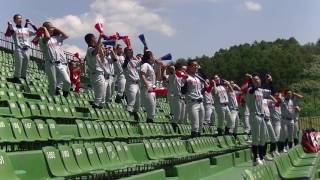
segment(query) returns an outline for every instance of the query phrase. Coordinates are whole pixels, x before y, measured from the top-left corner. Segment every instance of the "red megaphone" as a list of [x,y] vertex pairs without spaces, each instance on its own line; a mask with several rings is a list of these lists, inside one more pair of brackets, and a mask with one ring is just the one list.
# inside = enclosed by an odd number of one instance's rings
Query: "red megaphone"
[[158,88],[152,88],[154,89],[150,92],[153,92],[160,96],[165,97],[167,97],[168,91],[169,90],[165,87],[160,87]]
[[80,56],[78,52],[77,51],[74,55],[74,57],[75,57],[80,60]]
[[108,40],[118,40],[120,36],[118,32],[116,32],[116,34],[108,36],[107,39]]
[[38,29],[36,32],[36,35],[31,42],[35,45],[37,46],[39,42],[40,38],[44,32],[42,29]]
[[95,26],[95,28],[99,33],[103,33],[103,27],[102,23],[96,23]]
[[126,45],[129,49],[133,49],[131,47],[131,43],[129,37],[128,36],[124,36],[123,40]]

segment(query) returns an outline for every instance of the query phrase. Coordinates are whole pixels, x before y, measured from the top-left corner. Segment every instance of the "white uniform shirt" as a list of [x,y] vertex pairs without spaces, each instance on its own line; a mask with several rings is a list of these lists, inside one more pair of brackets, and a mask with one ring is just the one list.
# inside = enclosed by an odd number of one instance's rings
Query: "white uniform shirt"
[[141,61],[139,61],[135,59],[131,59],[128,63],[126,68],[124,69],[124,73],[127,80],[130,81],[139,81],[140,79],[139,72],[141,64]]
[[228,104],[230,109],[233,110],[238,110],[238,106],[239,108],[237,100],[237,95],[241,92],[237,91],[229,91],[228,93],[228,97],[229,101]]
[[145,73],[145,77],[149,87],[155,87],[156,83],[156,77],[155,72],[153,66],[148,63],[145,63],[141,65],[141,69],[140,71]]
[[186,98],[189,100],[193,100],[202,99],[203,97],[202,93],[201,92],[203,87],[201,82],[199,78],[195,76],[189,75],[186,81],[187,81],[187,85],[188,89],[187,88]]
[[114,62],[114,71],[115,75],[121,75],[123,74],[123,70],[122,66],[125,60],[124,56],[120,55],[121,56],[116,55],[117,61]]
[[204,104],[209,104],[213,105],[214,103],[213,96],[212,95],[212,91],[209,92],[205,91],[204,91]]
[[275,119],[276,120],[280,120],[281,118],[281,106],[274,102],[275,101],[270,101],[269,104],[268,104],[271,116],[271,118]]
[[98,72],[103,73],[104,71],[103,63],[102,63],[99,55],[98,54],[94,55],[93,52],[96,49],[93,47],[88,47],[86,55],[86,63],[88,67],[90,73],[96,73]]
[[40,48],[42,49],[43,53],[44,59],[51,62],[52,63],[58,62],[66,64],[68,63],[64,51],[63,51],[61,46],[62,46],[64,38],[61,36],[51,36],[49,40],[45,43],[43,42],[43,38],[40,39]]
[[16,47],[21,49],[25,47],[30,47],[31,45],[30,40],[30,36],[34,36],[36,34],[28,28],[24,27],[19,28],[15,27],[13,27],[14,34],[13,32],[12,37],[12,38]]
[[107,75],[112,75],[114,74],[113,70],[114,72],[113,67],[113,58],[112,60],[111,55],[107,55],[109,56],[104,57],[104,59],[101,63],[104,71]]
[[181,77],[178,77],[174,74],[170,74],[169,77],[169,92],[173,94],[175,96],[179,96],[183,95],[181,93],[181,87],[183,86],[182,79]]
[[216,85],[215,92],[215,101],[219,103],[217,104],[227,104],[229,102],[227,92],[225,87],[221,85],[217,86]]
[[[250,113],[253,113],[257,115],[263,115],[264,111],[263,110],[263,100],[264,98],[268,98],[269,95],[270,97],[271,91],[266,89],[258,88],[252,93],[254,94],[247,93],[245,97],[246,98],[246,102],[250,111]],[[251,88],[250,86],[249,90],[249,92]]]
[[296,104],[294,99],[291,99],[287,100],[283,98],[282,100],[281,98],[281,114],[283,118],[293,119],[295,118],[296,110]]

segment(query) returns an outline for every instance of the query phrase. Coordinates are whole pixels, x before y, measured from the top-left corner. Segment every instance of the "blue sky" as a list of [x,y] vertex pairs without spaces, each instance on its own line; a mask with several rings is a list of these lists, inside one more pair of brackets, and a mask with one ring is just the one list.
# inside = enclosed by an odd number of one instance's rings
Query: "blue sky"
[[277,38],[287,38],[293,36],[301,43],[314,42],[320,37],[320,25],[319,21],[320,13],[320,0],[314,0],[193,0],[80,0],[57,0],[53,1],[41,0],[10,0],[10,5],[2,6],[0,12],[0,25],[3,32],[6,27],[7,21],[11,21],[13,13],[21,13],[24,17],[32,19],[34,23],[38,25],[48,19],[61,29],[67,32],[70,37],[65,43],[65,48],[70,51],[78,51],[85,52],[86,46],[82,37],[88,32],[96,32],[93,26],[98,21],[103,23],[106,34],[111,34],[117,31],[123,34],[128,34],[131,38],[134,49],[138,52],[142,52],[142,46],[137,37],[140,33],[144,33],[150,48],[159,57],[169,52],[176,58],[182,57],[186,58],[204,55],[212,56],[219,49],[242,43],[264,40],[271,41]]

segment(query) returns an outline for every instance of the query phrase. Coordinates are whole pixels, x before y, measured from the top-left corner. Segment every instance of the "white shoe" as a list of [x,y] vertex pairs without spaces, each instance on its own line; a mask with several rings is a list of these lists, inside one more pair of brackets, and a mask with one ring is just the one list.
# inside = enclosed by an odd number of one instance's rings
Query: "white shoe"
[[273,161],[273,159],[270,155],[266,154],[268,155],[265,155],[264,159],[267,161]]
[[286,153],[288,152],[286,148],[284,148],[283,152]]
[[261,160],[259,159],[261,158],[257,158],[256,161],[253,162],[253,166],[263,165],[263,161]]
[[277,157],[281,155],[280,154],[278,151],[275,151],[272,153],[273,157]]

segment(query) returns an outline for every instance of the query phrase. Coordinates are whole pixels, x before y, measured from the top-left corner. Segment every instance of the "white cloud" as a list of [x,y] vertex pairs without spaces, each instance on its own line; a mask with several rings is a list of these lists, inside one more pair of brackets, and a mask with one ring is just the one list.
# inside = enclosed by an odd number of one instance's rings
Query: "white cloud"
[[80,55],[80,57],[84,57],[86,53],[82,48],[80,48],[77,46],[76,45],[64,44],[63,47],[63,49],[67,52],[74,54],[78,52]]
[[261,11],[262,9],[262,5],[256,2],[252,1],[245,1],[244,4],[246,9],[250,11]]
[[135,35],[136,36],[139,32],[150,31],[158,32],[167,36],[172,36],[175,32],[173,28],[164,20],[163,20],[161,16],[155,12],[155,8],[148,7],[142,3],[138,0],[96,0],[90,5],[90,9],[86,12],[82,14],[78,15],[68,15],[58,18],[50,18],[49,20],[56,26],[60,28],[66,32],[71,38],[82,38],[86,33],[91,32],[95,32],[94,27],[95,22],[101,22],[104,26],[104,30],[106,34],[112,34],[118,32],[121,34]]

